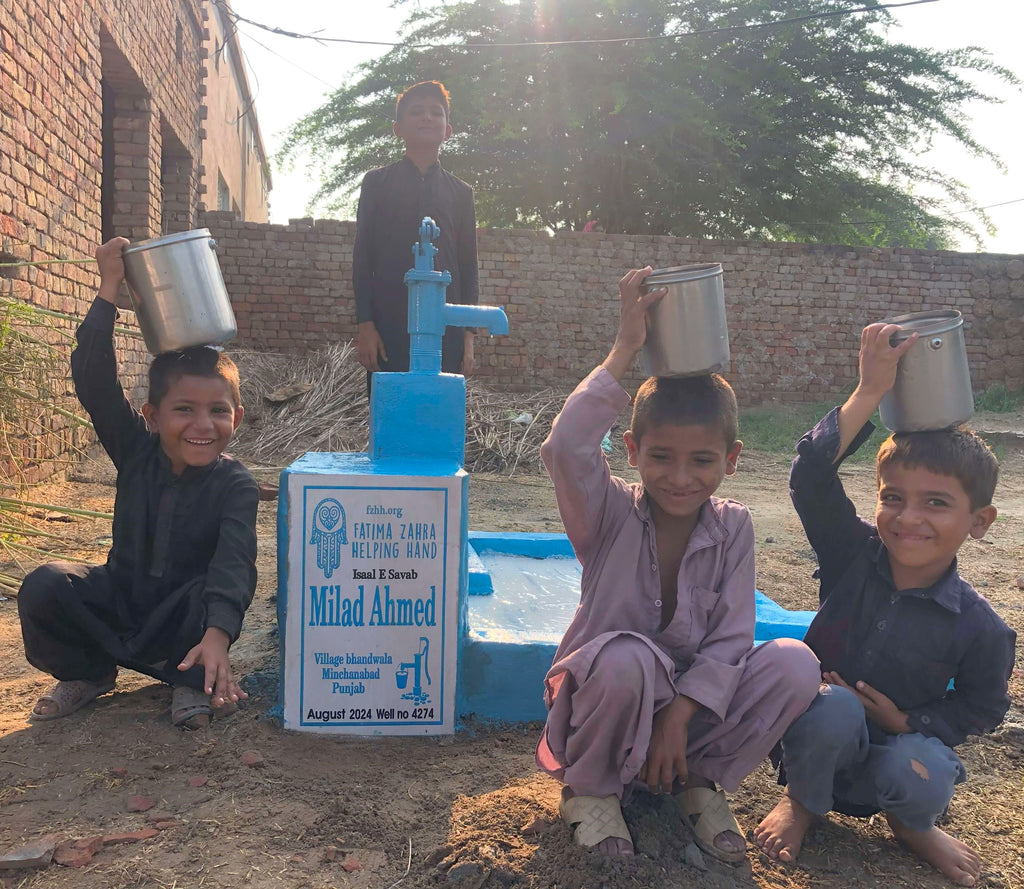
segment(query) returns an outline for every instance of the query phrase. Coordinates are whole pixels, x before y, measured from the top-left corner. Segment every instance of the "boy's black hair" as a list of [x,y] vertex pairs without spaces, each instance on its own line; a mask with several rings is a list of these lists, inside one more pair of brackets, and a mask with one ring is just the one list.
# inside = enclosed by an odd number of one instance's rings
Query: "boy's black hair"
[[192,376],[208,378],[220,378],[228,383],[235,408],[241,407],[239,368],[226,354],[208,346],[198,346],[159,354],[153,359],[148,372],[149,383],[148,402],[156,408],[167,394],[172,384],[184,376]]
[[400,121],[403,108],[417,97],[426,96],[438,99],[444,107],[446,120],[450,120],[450,100],[449,93],[440,81],[425,81],[414,84],[401,93],[396,101],[395,120]]
[[722,431],[727,449],[732,448],[738,437],[738,408],[734,391],[726,380],[717,373],[687,377],[669,378],[650,377],[642,384],[636,395],[630,428],[638,445],[647,430],[654,426],[666,425],[701,425],[718,427]]
[[998,478],[998,460],[983,439],[965,425],[946,430],[897,433],[890,435],[880,446],[876,459],[876,484],[881,470],[888,464],[900,465],[908,468],[921,467],[937,474],[952,476],[960,482],[968,496],[971,510],[976,510],[991,504]]

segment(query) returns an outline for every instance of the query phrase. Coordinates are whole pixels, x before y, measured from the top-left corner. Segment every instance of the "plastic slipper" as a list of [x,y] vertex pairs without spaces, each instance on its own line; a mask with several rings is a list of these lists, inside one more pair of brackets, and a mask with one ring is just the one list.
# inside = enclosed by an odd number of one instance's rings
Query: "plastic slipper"
[[202,691],[186,686],[174,686],[172,691],[171,710],[172,725],[192,730],[208,727],[210,721],[212,710],[209,696]]
[[52,689],[40,697],[36,705],[43,701],[51,702],[57,706],[52,713],[37,713],[34,708],[28,717],[32,721],[49,721],[64,717],[80,709],[100,695],[111,691],[115,687],[116,673],[98,683],[85,680],[59,680]]
[[612,837],[624,839],[632,845],[632,839],[622,815],[621,805],[617,796],[613,795],[602,797],[579,795],[567,800],[561,799],[559,806],[560,815],[574,830],[575,843],[585,847],[595,846],[603,840]]
[[705,852],[724,862],[735,863],[744,860],[746,856],[746,849],[731,852],[718,848],[714,843],[714,839],[723,832],[732,831],[742,838],[743,834],[730,808],[725,791],[701,787],[697,787],[676,792],[673,796],[686,822],[692,829],[697,845]]

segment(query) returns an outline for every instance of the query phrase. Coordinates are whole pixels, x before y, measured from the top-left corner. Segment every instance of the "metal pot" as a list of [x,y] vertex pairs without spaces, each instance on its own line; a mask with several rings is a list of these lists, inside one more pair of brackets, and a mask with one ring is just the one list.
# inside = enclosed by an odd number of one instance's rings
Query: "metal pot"
[[668,288],[667,294],[647,311],[647,338],[641,355],[643,372],[650,376],[663,377],[688,376],[717,372],[728,366],[730,357],[721,264],[715,262],[653,270],[641,286],[644,292],[663,286]]
[[955,426],[973,416],[974,404],[961,313],[952,309],[907,314],[893,318],[885,323],[898,324],[902,330],[891,338],[892,346],[904,341],[915,331],[920,338],[900,360],[894,386],[880,404],[881,421],[890,431],[899,432],[938,430]]
[[153,355],[194,346],[221,343],[237,335],[237,326],[215,252],[217,246],[208,229],[198,229],[143,241],[126,248],[123,252],[126,282],[147,348]]

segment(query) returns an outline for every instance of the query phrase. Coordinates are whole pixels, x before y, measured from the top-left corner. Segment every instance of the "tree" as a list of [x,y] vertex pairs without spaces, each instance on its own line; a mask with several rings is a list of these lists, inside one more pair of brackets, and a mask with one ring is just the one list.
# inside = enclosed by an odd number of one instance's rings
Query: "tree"
[[[973,139],[968,130],[967,103],[996,100],[975,84],[978,74],[1017,84],[1015,77],[976,47],[941,53],[888,40],[889,15],[883,10],[750,27],[843,8],[833,0],[473,0],[414,11],[405,24],[406,43],[360,69],[359,77],[294,126],[281,155],[307,147],[325,166],[319,201],[351,196],[365,171],[396,158],[391,126],[396,91],[420,79],[442,79],[452,93],[454,137],[443,149],[444,165],[475,186],[480,224],[576,229],[594,217],[609,231],[717,238],[758,238],[931,247],[947,245],[954,229],[977,236],[964,215],[951,215],[949,207],[972,207],[964,185],[915,158],[940,133],[949,136],[970,153],[999,160]],[[613,39],[624,37],[655,37],[638,41],[527,46],[501,44]]]

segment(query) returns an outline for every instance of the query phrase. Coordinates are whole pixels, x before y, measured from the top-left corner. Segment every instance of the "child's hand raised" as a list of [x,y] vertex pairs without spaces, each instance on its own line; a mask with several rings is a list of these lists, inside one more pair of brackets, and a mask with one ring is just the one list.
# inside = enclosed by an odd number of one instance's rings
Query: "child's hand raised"
[[901,329],[897,324],[876,323],[868,326],[862,331],[859,358],[860,389],[865,393],[880,398],[894,386],[899,360],[918,339],[918,333],[914,332],[901,342],[895,345],[891,343],[892,337],[900,333]]
[[646,294],[641,291],[642,283],[653,270],[649,265],[643,268],[631,270],[619,281],[620,303],[620,318],[618,332],[611,352],[603,365],[617,380],[621,380],[632,364],[637,354],[643,346],[647,336],[646,317],[646,310],[663,297],[668,292],[666,287],[655,288]]
[[103,299],[115,304],[125,275],[123,256],[123,250],[130,245],[130,240],[116,236],[97,248],[95,256],[99,269],[101,281],[98,295]]
[[635,353],[641,349],[646,339],[646,312],[648,308],[663,297],[668,292],[666,287],[656,288],[647,293],[642,293],[641,288],[644,281],[653,269],[649,266],[629,271],[619,282],[620,302],[620,321],[615,343],[616,347],[630,349]]

